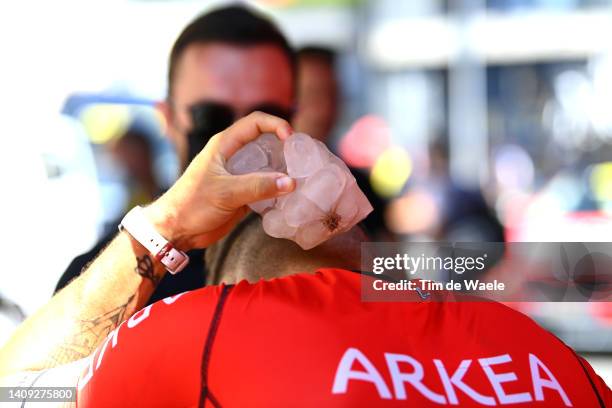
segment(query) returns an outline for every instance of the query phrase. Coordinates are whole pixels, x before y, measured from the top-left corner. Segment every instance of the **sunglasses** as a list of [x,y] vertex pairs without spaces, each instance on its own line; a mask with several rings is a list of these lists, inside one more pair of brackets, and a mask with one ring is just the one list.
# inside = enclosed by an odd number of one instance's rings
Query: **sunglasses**
[[[231,105],[216,102],[204,101],[193,105],[189,107],[189,112],[191,116],[193,126],[188,135],[188,143],[189,147],[188,158],[190,162],[206,144],[211,137],[227,128],[231,125],[240,117]],[[259,111],[279,117],[288,121],[290,121],[294,113],[294,109],[288,109],[276,104],[270,103],[255,106],[248,110],[248,112]]]
[[[201,134],[208,134],[212,136],[228,127],[236,121],[239,117],[234,108],[229,105],[221,103],[208,101],[192,105],[189,109],[191,115],[194,131]],[[294,109],[288,109],[276,104],[270,103],[255,106],[248,110],[248,112],[259,111],[279,117],[288,121],[290,121],[294,113]]]

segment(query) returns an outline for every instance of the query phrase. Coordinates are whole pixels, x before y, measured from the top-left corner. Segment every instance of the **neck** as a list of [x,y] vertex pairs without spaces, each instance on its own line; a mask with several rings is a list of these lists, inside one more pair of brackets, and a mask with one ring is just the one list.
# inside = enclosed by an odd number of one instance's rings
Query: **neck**
[[261,280],[269,280],[288,276],[300,273],[309,273],[314,274],[318,269],[325,268],[333,268],[354,269],[355,265],[348,263],[337,258],[333,259],[329,258],[306,258],[297,260],[293,262],[276,265],[272,268],[267,267],[259,268],[255,265],[243,266],[234,265],[236,266],[230,270],[226,269],[222,271],[221,275],[216,283],[234,284],[239,282],[245,280],[251,283],[255,283]]

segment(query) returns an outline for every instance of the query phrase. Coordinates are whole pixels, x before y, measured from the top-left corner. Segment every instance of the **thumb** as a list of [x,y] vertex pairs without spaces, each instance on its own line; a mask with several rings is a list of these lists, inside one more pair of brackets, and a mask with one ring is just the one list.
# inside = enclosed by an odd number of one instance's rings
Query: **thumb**
[[244,175],[230,176],[231,180],[228,184],[232,191],[229,195],[232,202],[228,204],[235,208],[237,208],[260,200],[272,198],[291,192],[295,189],[295,180],[282,173],[252,173]]

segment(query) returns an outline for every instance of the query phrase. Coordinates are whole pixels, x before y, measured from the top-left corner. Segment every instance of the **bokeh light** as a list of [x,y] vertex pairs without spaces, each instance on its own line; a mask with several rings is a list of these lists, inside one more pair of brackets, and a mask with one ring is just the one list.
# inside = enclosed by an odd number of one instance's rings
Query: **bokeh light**
[[531,195],[517,190],[505,190],[507,191],[500,192],[495,203],[495,211],[498,219],[502,225],[509,227],[515,226],[523,217],[528,208],[529,204],[531,201]]
[[507,144],[499,147],[494,153],[495,173],[498,184],[504,189],[518,189],[523,191],[528,190],[532,187],[534,179],[534,167],[533,162],[528,153],[522,147],[512,144]]
[[92,105],[83,109],[79,116],[92,142],[98,144],[103,144],[114,138],[123,134],[127,129],[131,120],[130,112],[128,107],[124,105],[114,104],[101,104],[99,105]]
[[607,162],[603,163],[597,164],[592,167],[590,178],[590,185],[596,200],[600,202],[607,210],[608,205],[605,204],[612,202],[612,162]]
[[406,193],[405,195],[392,201],[389,205],[385,215],[387,224],[392,232],[399,234],[414,234],[425,233],[433,229],[440,218],[440,209],[433,196],[425,190],[420,189],[416,189]]
[[389,127],[385,120],[375,115],[366,115],[357,120],[341,140],[339,146],[339,153],[341,158],[350,166],[358,168],[371,168],[379,157],[391,145],[391,132]]
[[412,161],[407,151],[400,147],[392,147],[380,154],[373,167],[370,176],[370,182],[374,191],[383,198],[390,198],[400,193],[409,178],[413,168]]

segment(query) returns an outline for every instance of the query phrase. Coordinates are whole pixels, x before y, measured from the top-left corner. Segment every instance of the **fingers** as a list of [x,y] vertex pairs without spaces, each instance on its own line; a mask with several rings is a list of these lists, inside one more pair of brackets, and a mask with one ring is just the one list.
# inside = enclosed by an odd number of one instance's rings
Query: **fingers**
[[279,196],[290,192],[295,189],[295,180],[282,173],[253,173],[237,176],[226,176],[228,182],[223,184],[227,185],[226,196],[226,205],[231,208],[239,208],[243,206],[254,202]]
[[205,235],[195,237],[190,244],[189,248],[205,248],[227,235],[235,226],[249,211],[247,207],[242,207],[234,213],[230,220],[225,223],[219,227],[209,232]]
[[275,133],[281,140],[285,139],[293,132],[289,123],[283,119],[267,114],[260,112],[254,112],[237,121],[230,127],[219,134],[218,145],[219,151],[225,159],[231,157],[236,151],[249,142],[255,139],[262,133]]

